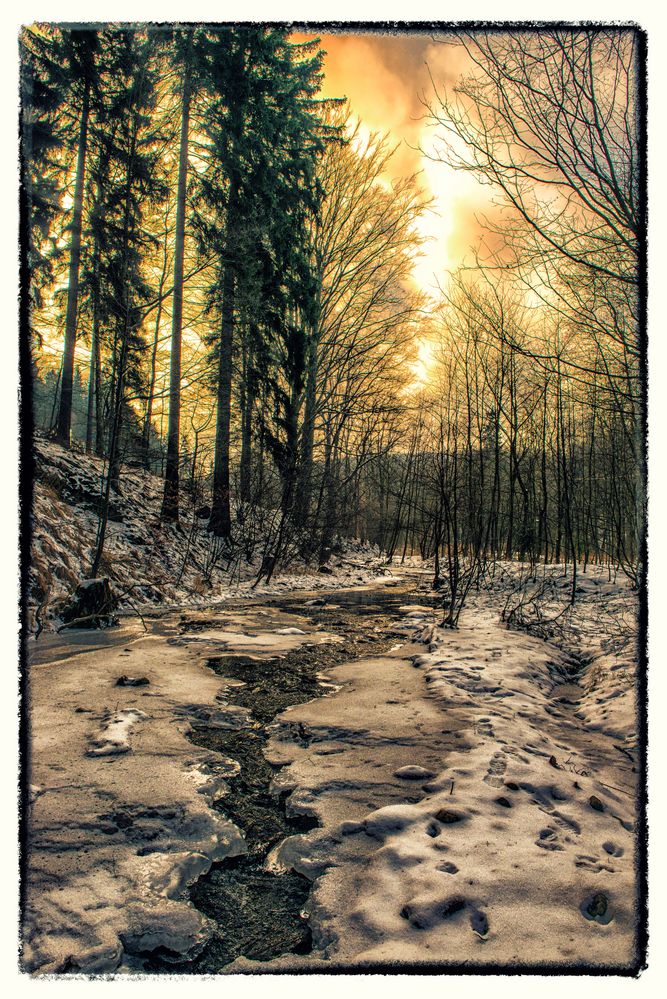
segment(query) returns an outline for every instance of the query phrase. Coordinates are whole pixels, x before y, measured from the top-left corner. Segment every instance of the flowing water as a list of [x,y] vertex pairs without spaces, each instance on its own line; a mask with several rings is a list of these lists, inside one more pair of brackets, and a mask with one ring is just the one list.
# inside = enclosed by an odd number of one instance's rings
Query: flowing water
[[[191,902],[216,924],[215,934],[195,961],[175,963],[169,954],[153,955],[145,968],[149,971],[210,974],[218,973],[239,956],[265,961],[285,953],[308,954],[313,947],[305,909],[312,884],[296,872],[275,873],[264,868],[268,852],[284,838],[317,826],[316,819],[286,815],[285,796],[273,793],[271,784],[279,768],[268,763],[263,754],[273,719],[289,706],[326,694],[328,689],[318,677],[324,670],[351,660],[382,654],[399,640],[393,629],[400,616],[398,608],[406,602],[433,605],[433,599],[426,591],[416,592],[414,583],[375,590],[339,591],[329,594],[323,606],[304,606],[303,597],[288,597],[263,601],[263,605],[308,617],[320,627],[342,638],[342,642],[299,648],[279,658],[260,660],[237,655],[217,656],[206,663],[223,678],[242,680],[244,685],[231,688],[227,702],[250,709],[253,727],[232,731],[199,727],[189,736],[194,743],[240,763],[240,772],[228,780],[229,790],[215,806],[242,830],[248,847],[248,855],[219,862],[190,889]],[[195,630],[202,623],[183,618],[181,631]]]

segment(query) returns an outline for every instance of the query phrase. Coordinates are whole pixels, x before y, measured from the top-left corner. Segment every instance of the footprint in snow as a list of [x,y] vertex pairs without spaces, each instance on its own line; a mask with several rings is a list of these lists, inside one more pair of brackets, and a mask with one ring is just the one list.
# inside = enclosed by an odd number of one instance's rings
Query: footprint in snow
[[559,841],[558,835],[556,830],[547,826],[539,832],[538,838],[535,842],[537,846],[548,851],[555,851],[562,852],[564,848]]
[[459,896],[453,896],[444,900],[433,903],[422,904],[418,903],[407,903],[400,911],[400,916],[407,921],[416,929],[427,929],[433,927],[438,921],[448,919],[465,909],[467,905],[466,899]]
[[574,819],[557,810],[540,790],[541,789],[535,789],[535,796],[531,799],[531,803],[537,805],[540,810],[545,814],[562,830],[567,833],[572,833],[578,836],[581,832],[581,827],[578,822]]
[[493,787],[498,788],[503,787],[503,776],[506,770],[507,766],[505,755],[502,751],[497,751],[493,756],[489,764],[487,772],[483,779],[488,784]]
[[434,814],[434,818],[440,823],[444,825],[452,825],[464,821],[469,817],[464,813],[453,809],[445,808],[441,808]]
[[577,856],[575,860],[575,866],[581,869],[588,870],[594,873],[599,873],[603,871],[610,873],[614,873],[614,868],[601,862],[597,857],[582,854]]
[[484,912],[480,910],[473,910],[470,917],[470,924],[473,931],[482,939],[488,935],[489,931],[489,923],[488,918]]
[[452,875],[458,873],[459,869],[455,864],[449,861],[445,861],[438,865],[437,864],[436,870]]
[[494,736],[494,730],[488,717],[478,719],[475,723],[475,729],[478,735],[490,738]]

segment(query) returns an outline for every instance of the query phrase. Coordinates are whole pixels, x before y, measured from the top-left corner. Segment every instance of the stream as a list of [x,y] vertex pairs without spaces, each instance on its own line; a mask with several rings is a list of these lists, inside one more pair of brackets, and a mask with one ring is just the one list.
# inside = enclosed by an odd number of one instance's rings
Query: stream
[[[322,675],[327,669],[351,660],[382,654],[402,639],[393,629],[400,616],[399,607],[408,602],[432,606],[435,599],[428,591],[416,591],[414,582],[400,585],[381,589],[337,591],[315,598],[316,604],[304,605],[304,595],[264,599],[261,604],[288,613],[306,615],[317,627],[343,638],[342,642],[300,647],[279,657],[261,660],[239,654],[221,655],[207,659],[207,666],[224,679],[244,682],[227,690],[226,701],[251,710],[251,726],[236,731],[199,726],[190,733],[191,742],[221,755],[225,759],[227,791],[214,807],[241,829],[249,849],[246,855],[218,862],[188,890],[191,903],[216,924],[212,938],[196,959],[185,962],[168,953],[152,953],[144,965],[147,972],[217,974],[238,957],[266,961],[286,953],[309,954],[313,948],[308,918],[308,901],[312,882],[296,872],[273,873],[265,868],[268,852],[286,837],[318,826],[314,818],[286,814],[287,792],[275,793],[272,784],[280,768],[269,763],[263,754],[276,717],[288,707],[325,695],[331,689]],[[215,625],[215,618],[191,618],[185,613],[179,622],[182,635]],[[231,777],[230,770],[229,761],[235,761],[241,768]]]

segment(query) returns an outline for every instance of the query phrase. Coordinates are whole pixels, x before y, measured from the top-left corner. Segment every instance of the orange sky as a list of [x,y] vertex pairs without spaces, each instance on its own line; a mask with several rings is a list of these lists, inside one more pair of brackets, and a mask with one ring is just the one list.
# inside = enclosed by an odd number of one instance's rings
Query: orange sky
[[[439,88],[453,86],[466,68],[467,56],[461,47],[422,33],[390,33],[361,33],[319,34],[325,52],[323,92],[325,96],[348,98],[352,109],[369,131],[387,131],[400,146],[393,160],[392,172],[396,176],[419,172],[422,185],[434,199],[433,209],[421,221],[420,230],[429,240],[415,269],[415,280],[426,292],[445,282],[447,271],[454,269],[471,256],[470,247],[478,245],[482,232],[475,215],[489,210],[488,188],[482,188],[472,176],[428,159],[419,149],[433,147],[433,128],[427,127],[425,102],[433,98],[432,76]],[[300,40],[315,37],[314,32],[294,36]]]

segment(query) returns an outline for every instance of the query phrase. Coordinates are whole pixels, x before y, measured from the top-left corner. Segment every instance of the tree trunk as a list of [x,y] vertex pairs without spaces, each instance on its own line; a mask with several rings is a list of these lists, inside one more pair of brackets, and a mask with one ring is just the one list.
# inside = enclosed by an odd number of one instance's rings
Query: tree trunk
[[92,329],[91,344],[91,353],[88,390],[86,430],[86,452],[90,454],[93,450],[93,428],[95,421],[95,414],[99,412],[99,400],[96,404],[99,394],[100,370],[99,324],[99,250],[96,239],[94,250],[94,276]]
[[162,510],[162,519],[172,521],[179,521],[179,474],[181,362],[185,221],[185,207],[188,163],[188,148],[190,101],[190,79],[187,62],[183,68],[182,110],[176,212],[176,221],[174,251],[174,271],[170,379],[170,395],[165,483]]
[[[111,390],[111,426],[108,459],[108,469],[103,492],[96,545],[90,574],[93,579],[98,575],[103,554],[108,520],[111,488],[118,488],[120,461],[119,445],[122,425],[126,367],[130,326],[131,295],[128,283],[131,198],[138,128],[137,116],[135,115],[125,183],[125,197],[122,242],[123,298],[123,319],[122,328],[116,331],[113,352],[115,370]],[[118,350],[118,334],[120,334],[120,350]]]
[[310,336],[307,351],[307,367],[305,388],[304,417],[302,429],[300,475],[294,510],[294,521],[297,527],[305,527],[308,520],[311,502],[315,426],[317,402],[317,389],[319,350],[319,323],[321,284],[321,277],[318,286],[317,318]]
[[81,113],[75,182],[67,300],[61,386],[60,403],[56,428],[56,438],[63,446],[69,446],[70,442],[72,411],[72,397],[77,317],[79,276],[81,248],[83,202],[89,109],[89,84],[86,82]]
[[[243,365],[243,379],[240,396],[241,410],[241,448],[239,481],[240,499],[243,503],[250,503],[252,498],[251,480],[252,464],[252,416],[255,399],[255,390],[254,381],[251,371],[251,346],[247,343],[244,348]],[[250,333],[251,342],[258,337],[257,327],[252,326]]]
[[230,482],[229,462],[233,347],[233,321],[235,284],[232,260],[232,247],[234,236],[235,216],[238,198],[238,186],[235,177],[230,184],[226,229],[226,259],[223,265],[220,342],[218,365],[216,433],[214,460],[213,489],[209,530],[216,536],[228,539],[231,535]]
[[143,463],[146,470],[151,471],[151,433],[157,377],[157,360],[160,337],[160,330],[164,297],[164,289],[167,275],[169,254],[169,205],[167,205],[163,238],[163,244],[162,267],[159,286],[159,290],[151,356],[148,393],[143,425],[142,438]]

